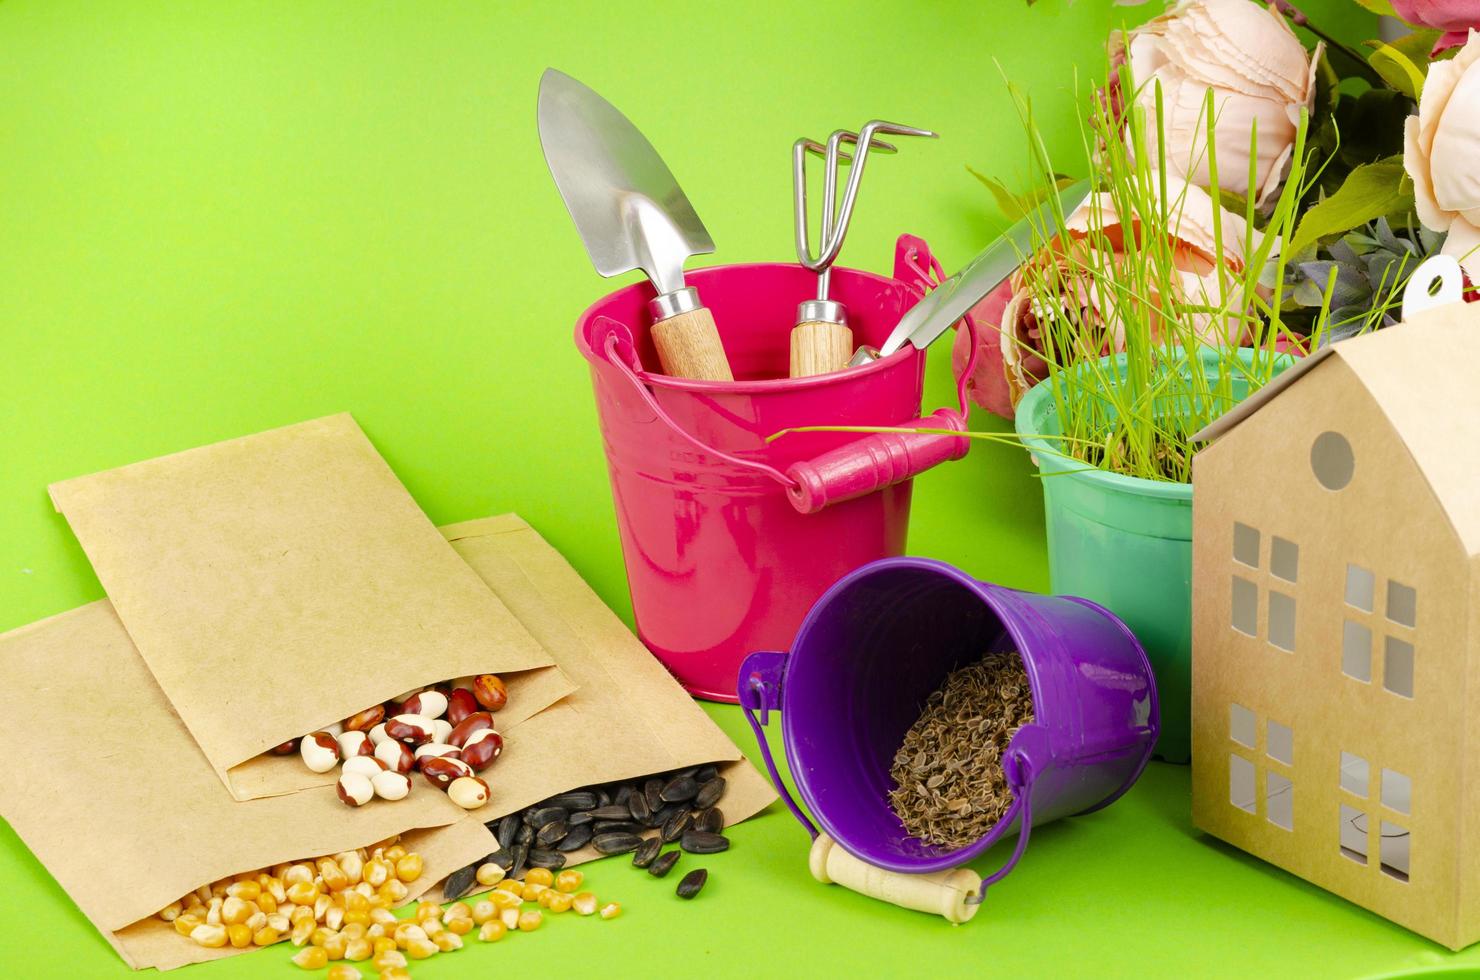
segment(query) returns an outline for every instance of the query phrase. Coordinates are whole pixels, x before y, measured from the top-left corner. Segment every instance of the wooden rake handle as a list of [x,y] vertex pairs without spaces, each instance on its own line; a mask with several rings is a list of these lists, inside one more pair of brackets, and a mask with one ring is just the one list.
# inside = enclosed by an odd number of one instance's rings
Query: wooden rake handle
[[729,382],[734,380],[712,315],[708,308],[700,307],[660,321],[653,325],[651,332],[663,372],[669,376],[700,380]]
[[828,321],[809,321],[796,324],[790,335],[790,376],[794,378],[818,375],[846,369],[853,352],[853,333],[846,325]]

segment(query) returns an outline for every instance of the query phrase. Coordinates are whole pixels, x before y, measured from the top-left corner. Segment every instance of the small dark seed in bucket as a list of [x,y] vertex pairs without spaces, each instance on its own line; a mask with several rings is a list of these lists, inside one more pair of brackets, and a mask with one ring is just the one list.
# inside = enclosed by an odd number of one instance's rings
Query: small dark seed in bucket
[[719,834],[699,831],[691,829],[682,835],[680,845],[684,851],[700,854],[708,854],[721,852],[727,850],[730,845],[729,839]]
[[700,868],[692,871],[685,875],[678,885],[676,892],[680,898],[691,899],[697,895],[707,882],[707,869]]
[[569,831],[569,827],[564,820],[558,820],[542,825],[536,835],[536,842],[540,847],[547,848],[553,846],[564,838]]
[[521,823],[520,813],[511,813],[499,820],[496,834],[500,847],[505,850],[509,850],[516,842],[515,838]]
[[720,833],[724,828],[724,817],[722,812],[718,807],[712,806],[695,813],[692,826],[694,830],[711,833]]
[[609,804],[590,811],[592,818],[597,821],[624,820],[631,820],[631,813],[628,807],[624,805]]
[[590,842],[593,836],[593,830],[590,821],[570,828],[566,836],[555,846],[558,851],[568,852],[580,849]]
[[692,825],[692,816],[686,810],[679,810],[670,817],[664,824],[661,831],[661,841],[665,843],[671,843],[678,840]]
[[716,777],[701,785],[693,801],[693,807],[701,809],[706,808],[715,804],[723,797],[726,787],[726,781],[721,777]]
[[669,803],[683,802],[694,799],[699,789],[697,781],[692,776],[680,776],[667,783],[660,789],[660,796],[663,801]]
[[478,865],[474,863],[456,871],[449,875],[443,885],[443,893],[446,901],[455,901],[468,893],[476,883],[476,869]]
[[647,802],[646,795],[639,793],[633,793],[627,801],[631,818],[645,824],[649,819],[652,812]]
[[635,834],[629,833],[614,832],[594,835],[592,842],[594,847],[603,854],[618,854],[633,851],[642,844],[642,839]]
[[665,782],[660,779],[654,778],[646,781],[643,790],[649,810],[660,810],[665,802],[660,795]]
[[681,855],[680,850],[671,850],[656,858],[648,869],[649,874],[658,878],[664,877],[678,861]]
[[651,865],[662,847],[663,841],[658,838],[651,838],[644,841],[633,853],[632,863],[635,867],[646,868]]
[[536,848],[529,851],[528,861],[529,866],[549,869],[553,871],[562,869],[566,862],[566,855],[557,851]]

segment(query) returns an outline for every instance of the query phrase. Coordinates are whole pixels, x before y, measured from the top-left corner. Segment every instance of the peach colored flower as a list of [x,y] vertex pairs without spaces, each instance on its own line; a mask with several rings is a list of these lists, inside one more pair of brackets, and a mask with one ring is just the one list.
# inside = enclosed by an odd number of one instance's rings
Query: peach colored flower
[[1480,32],[1470,31],[1469,40],[1454,59],[1431,64],[1419,103],[1419,113],[1406,119],[1404,165],[1414,182],[1417,214],[1426,228],[1448,233],[1442,253],[1456,257],[1472,281],[1480,281]]

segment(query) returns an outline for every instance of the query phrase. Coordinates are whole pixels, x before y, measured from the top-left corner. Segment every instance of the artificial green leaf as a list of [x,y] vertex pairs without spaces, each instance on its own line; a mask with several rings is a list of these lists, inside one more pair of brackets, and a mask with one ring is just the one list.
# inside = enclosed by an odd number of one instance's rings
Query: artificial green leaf
[[1363,43],[1373,51],[1368,57],[1370,65],[1391,88],[1416,101],[1421,94],[1430,58],[1430,52],[1441,32],[1430,30],[1419,30],[1391,42],[1371,41]]
[[1412,183],[1404,170],[1402,158],[1400,154],[1355,168],[1335,192],[1309,209],[1300,220],[1289,248],[1296,252],[1312,243],[1329,236],[1344,233],[1383,216],[1411,209],[1414,200]]
[[1390,0],[1354,0],[1358,5],[1371,12],[1380,16],[1397,16]]

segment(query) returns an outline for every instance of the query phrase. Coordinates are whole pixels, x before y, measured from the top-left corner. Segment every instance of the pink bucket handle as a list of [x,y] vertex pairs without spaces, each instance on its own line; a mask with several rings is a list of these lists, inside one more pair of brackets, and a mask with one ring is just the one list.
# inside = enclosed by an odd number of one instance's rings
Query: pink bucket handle
[[[668,428],[700,452],[738,468],[766,476],[786,490],[789,501],[801,514],[815,513],[830,504],[854,499],[905,481],[945,461],[962,458],[969,448],[969,439],[938,433],[878,433],[860,438],[808,461],[793,464],[785,473],[765,463],[744,459],[713,447],[685,430],[663,409],[641,376],[642,369],[629,328],[606,315],[595,317],[587,341],[619,373],[650,412]],[[922,294],[940,282],[944,271],[921,238],[903,234],[896,243],[895,278]],[[973,338],[967,368],[956,384],[960,411],[946,408],[896,427],[901,429],[924,428],[965,432],[967,408],[966,379],[970,377],[976,355],[976,325],[968,315],[964,320]]]

